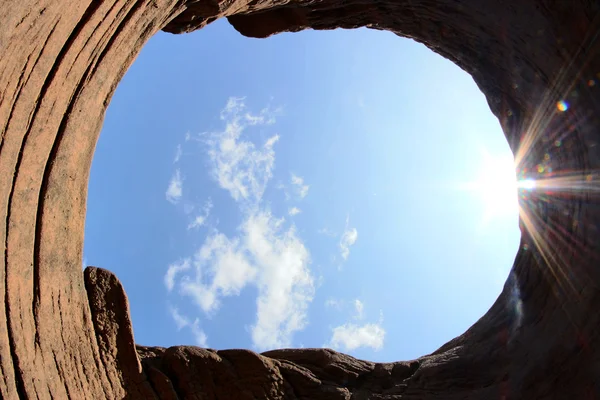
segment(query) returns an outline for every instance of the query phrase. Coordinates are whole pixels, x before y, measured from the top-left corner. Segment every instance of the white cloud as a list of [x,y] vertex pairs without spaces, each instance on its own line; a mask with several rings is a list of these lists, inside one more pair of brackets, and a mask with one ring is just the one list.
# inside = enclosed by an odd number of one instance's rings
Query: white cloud
[[344,301],[342,300],[337,299],[333,298],[328,298],[325,302],[325,307],[329,308],[333,308],[339,310],[341,310],[344,304]]
[[[314,296],[314,282],[309,268],[310,256],[301,239],[297,236],[294,226],[286,227],[284,218],[277,218],[261,206],[264,191],[273,174],[275,158],[274,145],[279,139],[278,135],[270,136],[261,147],[242,137],[245,129],[251,126],[275,123],[274,114],[266,107],[257,115],[247,111],[243,98],[230,98],[220,115],[225,124],[223,131],[208,134],[207,144],[212,174],[220,187],[228,191],[240,208],[243,218],[236,235],[228,236],[213,229],[193,257],[193,268],[187,267],[188,273],[175,283],[175,276],[181,270],[174,270],[169,277],[170,288],[176,285],[181,295],[188,296],[206,314],[214,313],[220,308],[223,297],[239,295],[244,288],[254,286],[258,293],[256,301],[257,309],[256,319],[250,330],[253,346],[260,350],[290,346],[293,334],[304,328],[307,322],[307,309]],[[191,228],[205,224],[210,208],[191,222]],[[296,208],[290,215],[301,211]]]
[[276,189],[281,190],[284,192],[284,196],[286,201],[289,201],[291,198],[291,196],[286,187],[283,183],[279,182],[276,186]]
[[297,193],[297,195],[301,198],[305,198],[308,193],[309,189],[309,185],[304,184],[304,179],[292,173],[291,176],[291,183],[294,187]]
[[166,199],[170,202],[174,204],[178,202],[182,195],[182,181],[179,169],[177,169],[172,177],[166,192]]
[[273,110],[269,107],[265,107],[257,114],[246,111],[245,97],[230,97],[225,107],[221,110],[220,117],[223,120],[231,120],[231,119],[239,116],[249,125],[269,125],[276,122],[276,115],[281,112],[281,107]]
[[206,221],[206,216],[202,215],[198,215],[200,216],[196,216],[193,220],[188,226],[188,230],[200,227],[204,225]]
[[[341,312],[348,304],[344,299],[338,299],[331,297],[326,300],[324,304],[326,308],[331,308]],[[352,319],[359,320],[364,319],[364,303],[358,299],[356,299],[351,303],[355,313]]]
[[181,144],[178,144],[177,149],[176,147],[176,152],[173,163],[177,163],[180,159],[182,155],[182,149]]
[[205,333],[199,326],[199,319],[196,319],[190,326],[193,335],[196,342],[197,346],[205,348],[209,347],[208,346],[207,336]]
[[274,135],[265,142],[264,147],[267,148],[272,148],[275,143],[279,140],[279,135]]
[[356,314],[354,318],[359,320],[363,318],[364,316],[364,305],[360,300],[356,299],[355,298],[354,305],[356,313]]
[[258,281],[259,295],[257,301],[257,320],[251,329],[253,344],[260,350],[290,346],[292,334],[304,328],[306,324],[306,317],[308,305],[312,300],[314,295],[314,282],[309,268],[310,256],[302,241],[297,237],[293,226],[287,230],[282,229],[282,220],[274,219],[270,213],[263,212],[249,218],[245,225],[246,245],[252,257],[259,267]]
[[199,215],[196,216],[188,226],[187,228],[188,230],[201,227],[202,226],[204,226],[213,206],[212,200],[209,198],[205,203],[202,209],[203,210],[203,214]]
[[345,261],[349,257],[350,251],[350,247],[356,242],[358,235],[357,228],[349,228],[349,217],[347,217],[345,230],[341,237],[339,245],[342,257]]
[[170,307],[169,309],[172,317],[176,324],[178,332],[179,331],[187,327],[191,330],[193,336],[196,343],[199,347],[208,347],[207,336],[204,331],[200,327],[199,320],[197,317],[192,323],[188,318],[183,315],[179,313],[178,308]]
[[189,276],[185,276],[180,283],[180,292],[182,295],[186,295],[192,298],[198,306],[207,314],[211,313],[217,309],[219,305],[217,294],[214,290],[211,290],[210,286],[198,281],[192,281]]
[[176,324],[177,328],[178,331],[191,324],[190,323],[190,322],[186,317],[179,313],[178,309],[173,307],[169,308],[170,313]]
[[352,351],[361,347],[368,347],[374,350],[380,350],[383,348],[385,335],[385,331],[379,322],[376,324],[372,323],[360,325],[349,323],[334,328],[330,342],[325,346],[344,351]]
[[296,235],[294,227],[283,229],[283,220],[274,218],[271,213],[262,211],[248,216],[240,227],[241,236],[230,239],[221,233],[216,233],[209,237],[196,254],[194,261],[196,272],[195,278],[185,277],[180,282],[181,293],[190,296],[205,313],[209,314],[219,309],[221,297],[238,295],[243,288],[250,284],[258,288],[256,323],[251,328],[253,344],[259,350],[290,346],[292,335],[305,327],[308,304],[312,301],[314,294],[314,283],[309,268],[309,254],[303,243]]
[[175,279],[177,274],[190,268],[190,262],[189,258],[187,258],[178,263],[176,263],[169,265],[167,272],[164,277],[164,282],[166,287],[169,292],[173,289],[175,283]]
[[[211,313],[219,307],[219,297],[234,295],[238,295],[247,284],[253,281],[256,275],[256,268],[250,263],[238,238],[231,240],[221,233],[216,233],[208,237],[195,256],[194,261],[196,275],[194,280],[185,276],[181,283],[181,293],[191,296],[199,307],[206,313]],[[208,279],[211,283],[205,283]]]
[[[381,311],[378,323],[368,323],[360,325],[356,323],[347,323],[336,327],[332,329],[332,335],[330,341],[325,346],[344,351],[352,351],[361,347],[369,347],[376,351],[382,349],[384,344],[384,340],[386,332],[382,325],[383,323],[383,315]],[[353,301],[355,312],[353,319],[360,320],[364,318],[364,304],[358,298]]]
[[301,211],[300,209],[296,207],[293,207],[288,210],[288,214],[291,216],[294,216],[300,213],[301,213]]
[[249,126],[263,124],[270,124],[275,122],[274,114],[267,108],[262,110],[260,114],[254,115],[247,111],[243,98],[237,98],[231,97],[221,113],[221,119],[225,121],[225,127],[223,131],[211,133],[206,141],[209,147],[208,153],[212,166],[212,174],[220,187],[229,191],[234,200],[248,202],[252,205],[256,205],[262,197],[267,183],[271,178],[274,166],[275,154],[273,148],[274,144],[279,140],[279,135],[274,135],[267,139],[263,145],[257,148],[251,141],[242,138],[243,131]]

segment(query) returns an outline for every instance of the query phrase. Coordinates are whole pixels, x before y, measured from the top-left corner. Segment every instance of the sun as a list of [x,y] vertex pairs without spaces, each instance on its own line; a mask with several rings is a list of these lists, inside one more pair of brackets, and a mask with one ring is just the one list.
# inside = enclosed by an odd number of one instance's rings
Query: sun
[[517,183],[514,164],[514,160],[512,156],[497,157],[484,152],[482,165],[478,172],[476,179],[466,186],[482,201],[484,212],[483,221],[488,222],[492,219],[499,217],[508,217],[512,215],[518,215],[518,194],[517,192],[519,187],[530,186],[530,182]]

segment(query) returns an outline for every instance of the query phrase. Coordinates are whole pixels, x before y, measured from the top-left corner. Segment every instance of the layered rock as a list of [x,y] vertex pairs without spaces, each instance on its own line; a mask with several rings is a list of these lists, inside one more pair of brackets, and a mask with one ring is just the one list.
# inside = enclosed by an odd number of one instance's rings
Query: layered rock
[[[591,0],[254,0],[220,1],[204,0],[5,0],[0,11],[0,221],[0,292],[4,294],[0,311],[0,397],[6,399],[29,398],[155,398],[441,399],[600,399],[600,343],[599,240],[598,184],[600,124],[599,3]],[[375,364],[323,349],[282,350],[258,354],[244,350],[215,351],[191,347],[157,348],[135,347],[125,294],[115,277],[105,270],[91,269],[82,274],[81,265],[87,184],[93,152],[107,105],[118,82],[145,42],[160,29],[179,34],[197,29],[223,16],[245,36],[264,37],[285,31],[366,27],[386,30],[417,40],[471,73],[500,122],[517,161],[517,174],[562,186],[521,192],[521,246],[503,291],[491,309],[466,332],[431,354],[409,362]],[[563,112],[555,104],[564,99],[570,106]]]

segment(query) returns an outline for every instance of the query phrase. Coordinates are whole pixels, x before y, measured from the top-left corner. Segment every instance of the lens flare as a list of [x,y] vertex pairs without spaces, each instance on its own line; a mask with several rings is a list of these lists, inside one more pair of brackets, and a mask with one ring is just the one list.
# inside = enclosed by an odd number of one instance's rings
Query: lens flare
[[[521,265],[517,258],[514,265],[515,279],[521,280],[522,289],[531,285],[532,276],[550,286],[555,298],[575,327],[582,323],[585,316],[572,314],[569,307],[589,295],[587,288],[600,289],[594,274],[600,262],[599,244],[591,240],[599,230],[597,202],[600,197],[600,169],[595,169],[596,158],[589,160],[586,149],[597,145],[595,136],[600,119],[596,109],[589,107],[584,95],[588,94],[595,99],[600,89],[600,71],[589,69],[590,61],[599,54],[598,30],[600,19],[596,19],[594,24],[590,24],[578,50],[565,59],[563,64],[549,79],[546,92],[531,94],[535,96],[535,107],[516,112],[512,105],[505,105],[500,119],[514,154],[519,198],[519,225],[522,232],[522,247],[517,256],[525,259]],[[528,310],[525,299],[518,303],[521,294],[506,285],[504,294],[517,319]]]
[[510,273],[507,282],[508,287],[509,285],[510,292],[508,300],[508,304],[511,312],[512,320],[510,326],[510,336],[509,340],[512,340],[514,337],[516,332],[521,326],[523,318],[523,303],[521,297],[521,293],[519,287],[517,276],[514,271]]
[[533,179],[523,179],[525,180],[520,180],[517,185],[519,189],[520,188],[522,189],[529,190],[534,189],[536,186],[536,181]]
[[557,102],[557,109],[562,112],[566,111],[569,109],[569,105],[565,100],[561,100]]

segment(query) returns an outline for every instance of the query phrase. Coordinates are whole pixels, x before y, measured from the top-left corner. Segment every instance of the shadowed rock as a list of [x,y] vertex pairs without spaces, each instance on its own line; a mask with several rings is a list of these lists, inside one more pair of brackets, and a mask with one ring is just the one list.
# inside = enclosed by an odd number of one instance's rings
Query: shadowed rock
[[[0,375],[0,399],[45,399],[150,398],[173,399],[437,399],[600,399],[600,291],[598,180],[600,141],[600,103],[599,4],[591,0],[252,0],[227,1],[209,0],[5,0],[0,9],[0,241],[4,247],[0,260]],[[247,350],[217,351],[184,346],[168,348],[135,347],[126,297],[118,280],[108,271],[90,268],[82,275],[81,264],[88,176],[94,149],[108,103],[118,83],[146,41],[160,29],[177,34],[196,30],[223,16],[244,36],[265,37],[284,31],[365,27],[387,30],[422,43],[470,73],[499,120],[516,159],[518,176],[539,180],[538,188],[520,194],[522,243],[502,293],[488,312],[472,327],[431,354],[412,361],[376,364],[324,349],[287,349],[257,354]],[[560,99],[570,104],[564,112],[555,107]]]

